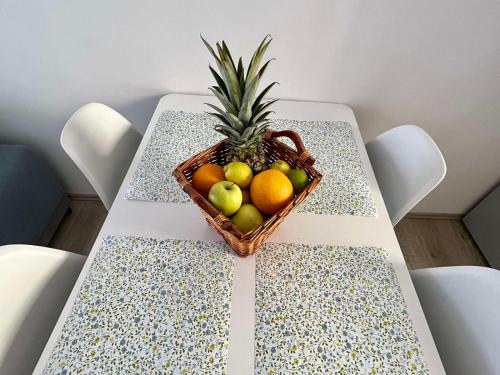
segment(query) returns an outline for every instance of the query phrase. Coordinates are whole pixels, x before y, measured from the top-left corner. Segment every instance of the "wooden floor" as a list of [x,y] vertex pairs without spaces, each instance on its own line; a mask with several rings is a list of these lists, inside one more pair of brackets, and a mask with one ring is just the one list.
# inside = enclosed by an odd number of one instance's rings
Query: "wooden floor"
[[[444,219],[414,218],[410,217],[402,220],[395,229],[401,248],[409,269],[413,269],[438,266],[471,265],[488,265],[485,259],[482,255],[461,221],[456,219]],[[72,213],[65,217],[55,234],[49,246],[55,248],[70,251],[84,255],[88,255],[108,212],[99,200],[71,200]]]
[[70,205],[72,212],[64,218],[54,235],[49,245],[50,247],[69,251],[83,255],[88,255],[107,215],[107,211],[101,201],[97,200],[71,200]]
[[489,265],[460,219],[443,219],[413,218],[409,217],[402,220],[395,228],[396,235],[398,239],[400,246],[409,269],[414,269],[430,267],[468,265],[488,266]]

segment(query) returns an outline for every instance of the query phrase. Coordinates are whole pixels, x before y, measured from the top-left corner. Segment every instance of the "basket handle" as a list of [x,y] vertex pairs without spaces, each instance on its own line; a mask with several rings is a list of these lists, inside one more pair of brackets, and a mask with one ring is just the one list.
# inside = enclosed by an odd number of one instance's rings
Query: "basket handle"
[[267,129],[265,136],[266,138],[271,139],[281,137],[285,137],[290,139],[294,144],[298,153],[300,162],[306,164],[313,165],[316,159],[308,152],[303,143],[298,133],[291,130],[275,131],[271,129]]

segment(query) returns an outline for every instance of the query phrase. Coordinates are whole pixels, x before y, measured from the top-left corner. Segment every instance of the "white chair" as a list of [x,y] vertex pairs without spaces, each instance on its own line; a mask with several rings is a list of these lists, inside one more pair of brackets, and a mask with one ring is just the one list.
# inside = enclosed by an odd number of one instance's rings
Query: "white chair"
[[373,140],[366,144],[366,148],[393,226],[394,226],[420,201],[441,182],[446,173],[446,166],[445,161],[438,147],[430,136],[422,129],[413,125],[404,125],[389,130],[379,135]]
[[111,206],[133,158],[141,140],[141,136],[132,126],[130,122],[117,112],[105,105],[97,103],[86,104],[75,112],[67,122],[61,134],[61,145],[92,185],[108,210]]
[[51,333],[86,259],[82,256],[64,251],[29,245],[6,245],[0,247],[0,374],[5,375],[31,374]]
[[448,374],[461,375],[479,374],[483,375],[500,374],[499,366],[500,352],[500,271],[484,267],[463,266],[422,269],[410,272],[415,287],[445,369]]

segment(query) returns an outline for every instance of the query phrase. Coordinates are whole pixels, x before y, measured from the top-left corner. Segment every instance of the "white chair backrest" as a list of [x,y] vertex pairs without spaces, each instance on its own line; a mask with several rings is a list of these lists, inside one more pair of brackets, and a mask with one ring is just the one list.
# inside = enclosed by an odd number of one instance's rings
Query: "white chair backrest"
[[108,210],[111,206],[133,158],[141,140],[141,136],[132,126],[130,122],[117,112],[108,106],[98,103],[91,103],[85,105],[75,112],[67,122],[61,134],[61,145],[92,185]]
[[404,125],[389,130],[381,134],[365,145],[391,220],[394,226],[420,201],[441,182],[446,173],[446,166],[445,161],[438,147],[430,136],[422,129],[413,125]]
[[32,374],[38,360],[69,296],[77,278],[85,262],[86,258],[80,255],[60,250],[37,246],[16,244],[0,246],[0,374],[5,375]]
[[482,374],[499,374],[500,342],[500,323],[498,317],[500,309],[500,271],[488,267],[470,266],[455,266],[420,269],[411,272],[412,279],[421,305],[447,374],[459,375]]

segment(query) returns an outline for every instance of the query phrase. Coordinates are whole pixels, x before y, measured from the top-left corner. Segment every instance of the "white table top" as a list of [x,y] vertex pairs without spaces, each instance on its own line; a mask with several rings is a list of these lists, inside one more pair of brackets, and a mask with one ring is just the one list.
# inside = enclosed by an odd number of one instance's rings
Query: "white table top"
[[[341,216],[329,216],[304,213],[292,213],[268,240],[272,242],[290,242],[347,246],[377,246],[387,249],[393,264],[428,367],[432,374],[444,374],[444,370],[419,302],[373,172],[352,110],[348,106],[330,103],[279,101],[273,106],[280,118],[303,120],[344,121],[351,123],[370,188],[374,196],[379,217]],[[126,200],[124,196],[159,117],[166,110],[182,110],[192,112],[206,112],[205,102],[215,102],[214,97],[172,94],[161,97],[142,141],[86,263],[39,361],[34,373],[41,373],[59,336],[71,308],[104,236],[110,234],[165,238],[205,240],[220,240],[219,236],[209,227],[195,205]],[[255,257],[236,258],[233,290],[238,290],[233,295],[229,337],[228,374],[254,374]]]

